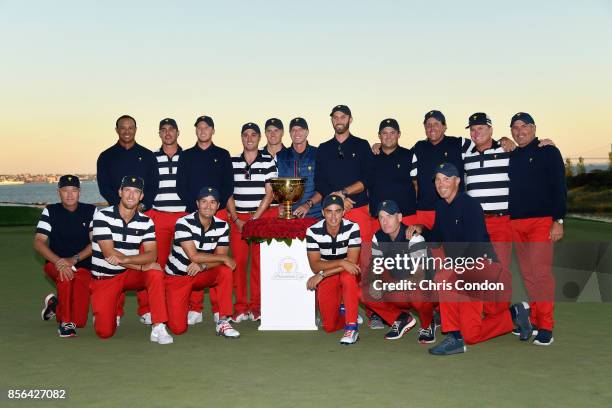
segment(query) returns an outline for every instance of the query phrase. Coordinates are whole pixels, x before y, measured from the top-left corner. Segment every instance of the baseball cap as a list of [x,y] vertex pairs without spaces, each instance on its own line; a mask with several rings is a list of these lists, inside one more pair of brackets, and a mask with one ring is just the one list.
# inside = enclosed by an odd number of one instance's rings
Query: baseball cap
[[244,133],[246,130],[251,129],[255,131],[256,133],[261,134],[261,132],[259,127],[257,124],[251,122],[244,124],[242,127],[241,133]]
[[330,194],[325,197],[322,203],[322,208],[324,209],[331,205],[337,204],[338,205],[343,209],[344,209],[344,203],[343,199],[339,196],[334,194]]
[[394,129],[399,132],[400,132],[399,124],[398,123],[395,119],[392,118],[388,118],[380,122],[379,129],[379,133],[386,127],[390,127]]
[[270,126],[273,126],[278,128],[279,129],[283,130],[284,128],[283,123],[280,119],[274,118],[269,118],[265,123],[264,129],[267,129],[269,125]]
[[448,177],[461,177],[457,168],[454,164],[447,162],[446,162],[437,166],[436,170],[434,174],[434,179],[436,174],[440,173]]
[[527,124],[531,124],[535,125],[535,122],[532,116],[528,113],[523,112],[519,112],[514,115],[511,120],[510,127],[512,127],[515,121],[520,120]]
[[440,111],[436,110],[431,110],[425,114],[425,115],[423,123],[424,125],[429,118],[433,118],[435,119],[444,125],[446,125],[446,120],[444,115]]
[[390,215],[394,215],[400,212],[400,209],[397,203],[393,200],[385,200],[381,202],[378,205],[376,213],[379,215],[380,211],[384,211]]
[[80,188],[80,181],[78,177],[73,175],[64,175],[60,177],[58,184],[58,188],[60,188],[70,186]]
[[162,126],[166,125],[170,125],[176,129],[178,130],[178,128],[177,124],[175,120],[171,118],[164,118],[166,119],[162,119],[159,124],[159,130],[161,130]]
[[199,191],[197,196],[197,200],[199,200],[206,197],[211,196],[215,198],[215,200],[219,201],[220,195],[219,191],[216,188],[207,186],[206,187],[202,187]]
[[122,189],[126,187],[134,187],[139,189],[144,192],[144,181],[141,177],[132,175],[128,175],[123,177],[120,188]]
[[195,123],[194,126],[197,127],[197,126],[200,122],[204,122],[208,124],[210,127],[214,128],[214,122],[212,118],[208,116],[204,115],[197,118]]
[[469,122],[467,127],[466,125],[466,129],[468,129],[472,126],[477,125],[485,125],[492,126],[492,122],[490,118],[487,114],[482,112],[477,112],[479,113],[475,113],[469,117]]
[[305,119],[300,117],[295,117],[297,118],[292,119],[290,123],[290,129],[295,126],[298,126],[304,129],[308,130],[308,125]]
[[349,107],[345,105],[336,105],[332,110],[330,114],[330,116],[333,116],[334,113],[339,111],[344,113],[349,116],[353,116]]

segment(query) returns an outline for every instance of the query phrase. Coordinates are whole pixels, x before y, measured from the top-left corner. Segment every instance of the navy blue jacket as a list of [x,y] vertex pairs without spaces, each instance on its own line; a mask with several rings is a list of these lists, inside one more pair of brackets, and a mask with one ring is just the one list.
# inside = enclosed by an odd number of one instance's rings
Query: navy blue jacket
[[465,257],[477,258],[486,255],[490,259],[497,259],[487,231],[482,207],[476,199],[463,192],[458,192],[450,204],[442,199],[438,200],[435,209],[435,221],[428,239],[433,243],[448,243],[444,247],[446,256],[454,258]]
[[[427,211],[433,210],[436,204],[440,199],[435,188],[434,182],[435,170],[438,165],[445,162],[449,162],[455,165],[462,176],[464,169],[462,154],[466,151],[469,146],[469,141],[460,137],[448,136],[444,136],[442,140],[435,146],[427,140],[422,140],[416,143],[412,150],[417,158],[417,166],[418,170],[417,179],[418,184],[417,207],[418,210]],[[464,184],[463,177],[461,177],[460,191],[464,191]]]
[[367,182],[368,189],[370,216],[377,217],[376,210],[379,203],[385,200],[394,200],[398,205],[403,216],[411,215],[416,213],[416,192],[414,188],[412,176],[410,174],[413,168],[412,164],[413,154],[411,150],[398,146],[393,152],[387,155],[381,150],[380,154],[374,155],[372,159]]
[[537,137],[532,142],[523,148],[517,147],[510,156],[509,173],[510,182],[509,211],[511,219],[519,219],[551,216],[555,220],[563,218],[566,213],[567,190],[565,178],[565,170],[563,161],[560,151],[553,146],[538,147],[539,141]]
[[220,198],[220,210],[226,207],[227,201],[233,192],[233,169],[230,155],[228,151],[213,144],[203,151],[197,143],[192,147],[182,152],[179,158],[177,173],[177,192],[182,201],[186,206],[186,212],[192,212],[197,211],[196,200],[199,190],[203,187],[208,186],[213,187],[219,190]]
[[365,188],[363,192],[348,196],[355,201],[354,209],[368,204],[367,189],[367,176],[372,154],[370,146],[368,142],[351,134],[341,145],[335,137],[323,143],[318,147],[315,172],[315,189],[324,197],[333,192],[338,191],[353,184],[359,180],[364,184]]
[[159,177],[156,158],[150,150],[136,143],[130,149],[126,149],[117,143],[100,154],[97,163],[97,181],[100,193],[109,205],[118,205],[120,200],[118,194],[121,185],[122,177],[129,175],[135,175],[143,178],[145,183],[143,204],[146,210],[151,209],[154,200],[157,194]]

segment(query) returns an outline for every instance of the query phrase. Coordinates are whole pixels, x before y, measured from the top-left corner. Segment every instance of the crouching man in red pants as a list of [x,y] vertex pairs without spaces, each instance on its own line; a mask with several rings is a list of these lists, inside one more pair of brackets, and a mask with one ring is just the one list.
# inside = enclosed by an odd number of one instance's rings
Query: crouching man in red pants
[[[92,250],[92,281],[90,286],[95,330],[98,337],[105,338],[113,336],[116,329],[117,306],[120,295],[127,290],[147,290],[153,325],[150,340],[162,344],[171,344],[173,339],[166,330],[167,315],[164,282],[164,275],[159,265],[155,262],[157,254],[154,225],[151,219],[138,211],[138,206],[143,197],[144,180],[136,176],[124,176],[119,191],[120,201],[118,205],[108,207],[95,213],[93,221]],[[138,252],[142,244],[143,252]]]
[[95,210],[95,206],[79,202],[80,192],[80,182],[77,176],[65,175],[60,178],[58,185],[58,195],[60,199],[60,203],[48,205],[43,211],[37,226],[33,247],[46,261],[44,268],[45,273],[55,282],[57,290],[57,297],[53,294],[47,295],[41,316],[43,320],[50,320],[55,314],[59,323],[58,332],[60,337],[76,337],[76,327],[85,327],[89,309],[89,292],[91,259],[91,246],[89,234],[89,229]]
[[436,214],[430,241],[442,244],[446,258],[453,261],[454,268],[444,270],[438,273],[435,280],[440,286],[439,295],[442,324],[442,331],[448,333],[443,342],[428,350],[432,355],[448,355],[466,352],[466,344],[475,344],[511,332],[515,326],[519,329],[520,339],[524,341],[531,337],[532,328],[529,318],[530,309],[527,303],[516,304],[506,309],[497,309],[487,315],[484,301],[486,297],[498,298],[497,293],[480,290],[467,290],[469,284],[489,282],[495,284],[499,282],[501,267],[487,233],[483,210],[478,201],[465,193],[459,191],[460,173],[452,163],[443,163],[437,167],[435,177],[435,187],[442,200],[436,204]]
[[168,325],[174,334],[182,334],[187,330],[188,324],[189,299],[193,290],[202,290],[206,288],[214,288],[219,311],[219,318],[216,324],[216,335],[232,338],[238,338],[240,334],[237,330],[233,329],[228,320],[232,315],[232,275],[237,263],[227,255],[229,246],[229,227],[228,223],[214,216],[220,205],[220,192],[214,187],[203,187],[198,194],[196,203],[198,210],[179,219],[176,224],[172,251],[166,266],[166,296],[169,316]]
[[[311,269],[315,275],[308,280],[307,285],[308,290],[316,290],[316,297],[323,327],[326,332],[334,332],[344,327],[344,334],[340,341],[341,344],[348,345],[356,343],[359,337],[358,326],[359,285],[358,280],[361,271],[358,263],[361,243],[360,232],[358,224],[344,219],[344,200],[338,195],[331,194],[324,199],[322,205],[324,219],[308,228],[306,235],[307,247],[307,255]],[[344,317],[339,308],[343,302],[345,309]]]

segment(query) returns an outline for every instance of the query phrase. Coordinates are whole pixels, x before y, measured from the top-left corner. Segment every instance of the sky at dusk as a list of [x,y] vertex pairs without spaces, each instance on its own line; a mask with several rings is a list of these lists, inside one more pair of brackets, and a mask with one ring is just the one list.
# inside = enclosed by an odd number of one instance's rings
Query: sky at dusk
[[[424,137],[422,115],[434,108],[446,113],[449,135],[469,137],[466,118],[474,112],[486,111],[493,119],[494,137],[510,136],[509,118],[518,111],[530,112],[535,118],[538,136],[553,139],[565,156],[608,157],[612,135],[607,119],[612,117],[612,2],[606,0],[489,2],[471,1],[288,2],[272,1],[194,2],[129,1],[82,2],[14,1],[0,0],[1,92],[0,174],[31,172],[94,172],[98,153],[116,142],[115,119],[126,112],[138,120],[137,142],[155,150],[159,147],[158,124],[163,117],[175,117],[181,131],[179,142],[185,148],[195,143],[194,118],[205,113],[213,117],[216,125],[215,143],[235,154],[240,151],[240,126],[247,121],[262,124],[269,117],[279,117],[286,123],[296,115],[306,118],[310,126],[309,141],[315,146],[333,135],[329,114],[334,104],[350,105],[354,118],[352,133],[375,143],[379,121],[390,116],[398,120],[402,129],[400,144],[409,147]],[[291,142],[286,131],[285,144]]]

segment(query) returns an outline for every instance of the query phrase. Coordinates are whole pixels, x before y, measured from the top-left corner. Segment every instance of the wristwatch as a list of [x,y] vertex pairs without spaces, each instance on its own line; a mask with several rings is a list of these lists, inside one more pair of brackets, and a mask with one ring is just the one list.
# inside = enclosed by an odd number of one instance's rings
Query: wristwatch
[[556,222],[561,225],[563,225],[564,221],[561,217],[560,219],[555,220],[555,222]]
[[345,197],[348,196],[348,192],[347,189],[342,189],[341,192]]
[[319,270],[318,275],[323,279],[325,278],[324,271],[320,271]]
[[313,206],[313,203],[311,199],[308,199],[306,202],[306,203],[309,207],[310,208],[314,207]]
[[77,263],[80,261],[80,257],[79,254],[77,254],[72,257],[76,264]]

